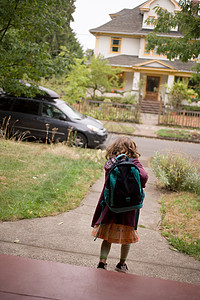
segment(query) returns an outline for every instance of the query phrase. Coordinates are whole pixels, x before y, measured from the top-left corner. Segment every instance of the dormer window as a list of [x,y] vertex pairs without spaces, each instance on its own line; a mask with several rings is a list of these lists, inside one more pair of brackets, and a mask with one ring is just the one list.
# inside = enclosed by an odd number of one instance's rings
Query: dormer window
[[155,19],[158,19],[154,16],[149,16],[148,19],[148,24],[150,25],[154,25]]
[[121,38],[120,38],[115,37],[111,38],[111,44],[110,51],[113,52],[117,53],[121,52]]

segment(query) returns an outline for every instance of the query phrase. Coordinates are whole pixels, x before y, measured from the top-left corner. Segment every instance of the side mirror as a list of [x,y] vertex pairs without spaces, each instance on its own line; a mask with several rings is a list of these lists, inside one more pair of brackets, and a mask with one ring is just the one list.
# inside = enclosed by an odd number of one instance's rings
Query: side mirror
[[67,119],[66,115],[65,114],[61,114],[59,118],[61,120],[66,121]]

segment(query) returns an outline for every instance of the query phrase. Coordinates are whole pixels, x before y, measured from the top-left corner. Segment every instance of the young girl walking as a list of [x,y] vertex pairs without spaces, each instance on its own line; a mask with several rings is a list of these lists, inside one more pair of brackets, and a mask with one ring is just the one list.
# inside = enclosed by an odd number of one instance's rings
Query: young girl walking
[[115,213],[110,210],[106,205],[102,211],[101,200],[102,202],[106,181],[111,167],[116,161],[116,157],[121,154],[126,154],[133,163],[138,167],[141,183],[142,188],[144,188],[148,179],[148,175],[141,164],[138,159],[140,154],[137,150],[135,142],[128,137],[121,137],[116,140],[107,148],[106,155],[107,160],[104,166],[105,172],[105,181],[103,189],[101,194],[93,217],[92,224],[93,229],[92,234],[93,236],[98,238],[103,239],[100,251],[100,259],[97,268],[107,269],[107,259],[112,243],[121,244],[121,251],[119,263],[116,266],[115,270],[117,271],[126,273],[128,270],[127,264],[125,263],[129,252],[131,243],[136,243],[139,239],[138,234],[136,229],[135,231],[136,214],[136,210],[131,211],[122,213]]

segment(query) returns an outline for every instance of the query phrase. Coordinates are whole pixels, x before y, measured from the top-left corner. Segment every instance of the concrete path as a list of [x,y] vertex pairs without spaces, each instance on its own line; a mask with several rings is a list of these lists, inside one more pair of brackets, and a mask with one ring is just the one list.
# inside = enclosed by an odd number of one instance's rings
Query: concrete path
[[[90,226],[93,213],[100,193],[103,185],[103,177],[92,186],[91,190],[82,202],[80,207],[72,211],[53,217],[29,220],[23,220],[15,222],[6,222],[0,223],[0,252],[6,254],[59,262],[80,266],[84,266],[92,268],[96,268],[98,261],[101,240],[94,241],[91,235],[91,230]],[[133,244],[130,251],[127,263],[131,274],[133,274],[178,281],[196,284],[200,284],[200,262],[183,254],[177,252],[170,249],[168,242],[162,237],[159,230],[160,214],[160,209],[159,202],[160,194],[155,185],[155,178],[149,167],[148,158],[141,158],[141,162],[149,174],[149,180],[146,190],[146,197],[143,208],[141,212],[139,232],[140,239],[139,243]],[[120,250],[120,246],[113,244],[108,261],[108,270],[113,270],[118,260]]]

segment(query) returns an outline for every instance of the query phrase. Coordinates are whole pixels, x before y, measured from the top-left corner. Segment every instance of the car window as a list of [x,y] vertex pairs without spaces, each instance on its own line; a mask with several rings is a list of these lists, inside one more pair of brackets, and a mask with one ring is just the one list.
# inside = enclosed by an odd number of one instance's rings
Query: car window
[[60,107],[63,112],[72,120],[80,120],[84,118],[85,118],[85,116],[79,112],[74,108],[71,106],[64,103],[58,105],[60,106]]
[[43,102],[42,109],[42,116],[45,116],[53,118],[58,119],[63,115],[63,112],[54,106],[50,104],[44,104]]
[[9,111],[11,106],[12,100],[8,98],[1,98],[0,101],[0,110],[2,110]]
[[39,106],[39,102],[30,100],[22,99],[16,99],[12,110],[16,112],[31,114],[38,115]]

